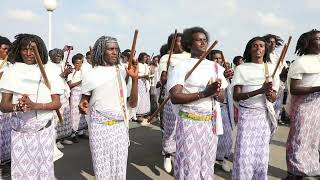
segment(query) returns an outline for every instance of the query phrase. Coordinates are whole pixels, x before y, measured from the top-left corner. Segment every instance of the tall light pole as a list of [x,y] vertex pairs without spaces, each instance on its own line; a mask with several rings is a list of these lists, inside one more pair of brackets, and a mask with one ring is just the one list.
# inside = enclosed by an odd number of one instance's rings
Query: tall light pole
[[57,5],[57,1],[55,0],[44,0],[44,5],[46,9],[48,12],[48,19],[49,17],[48,21],[49,25],[48,29],[49,37],[48,48],[49,46],[48,50],[51,50],[52,48],[52,14],[55,9],[56,9]]

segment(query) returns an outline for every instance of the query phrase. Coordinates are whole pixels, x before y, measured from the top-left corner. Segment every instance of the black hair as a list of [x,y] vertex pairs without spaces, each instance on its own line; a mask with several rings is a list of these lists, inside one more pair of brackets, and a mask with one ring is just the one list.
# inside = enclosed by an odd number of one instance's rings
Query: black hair
[[62,61],[64,58],[64,51],[61,49],[55,48],[49,51],[49,55],[50,59],[54,58],[52,57],[58,54],[62,55],[61,56]]
[[167,44],[163,44],[160,49],[160,55],[161,57],[168,53],[169,48]]
[[269,48],[266,44],[266,42],[265,38],[257,36],[257,37],[252,38],[247,44],[244,52],[243,57],[245,62],[252,62],[250,51],[252,47],[252,44],[256,41],[263,41],[265,44],[265,53],[263,57],[263,61],[265,62],[269,62],[271,61],[270,58],[270,52]]
[[244,58],[241,56],[235,56],[233,59],[233,64],[236,64],[242,59]]
[[76,60],[83,60],[83,55],[80,53],[78,53],[72,57],[72,63],[74,64]]
[[86,54],[86,56],[91,55],[90,51],[87,51],[89,52],[86,52],[85,56]]
[[191,51],[191,47],[193,42],[193,38],[192,35],[196,33],[204,33],[206,37],[208,42],[209,42],[209,36],[208,32],[203,29],[204,28],[198,27],[194,27],[186,29],[183,31],[182,40],[182,47],[185,51],[190,53]]
[[129,49],[124,50],[121,54],[121,56],[129,58],[131,53],[131,50]]
[[5,37],[1,36],[0,37],[0,46],[3,44],[11,46],[11,43],[9,39]]
[[46,64],[48,61],[48,54],[47,49],[44,42],[39,36],[32,34],[19,34],[15,36],[15,40],[12,44],[12,46],[9,53],[9,61],[10,59],[11,63],[20,62],[24,62],[21,56],[20,51],[22,47],[28,46],[30,42],[35,42],[37,46],[38,51],[43,64]]
[[278,36],[276,35],[270,34],[268,34],[262,37],[264,38],[266,42],[270,39],[273,38],[275,39],[276,45],[275,47],[278,47],[282,45],[284,41]]
[[211,50],[211,52],[207,55],[206,59],[211,60],[209,61],[214,61],[213,58],[215,54],[221,54],[221,56],[223,52],[220,50]]
[[144,52],[141,52],[138,57],[138,62],[140,63],[144,62],[143,61],[144,56],[148,56],[148,54]]
[[[172,41],[174,37],[174,32],[173,34],[171,34],[168,36],[167,43],[168,46],[170,49]],[[182,38],[182,33],[177,33],[177,38],[180,37]]]
[[306,55],[311,53],[310,50],[310,40],[312,40],[312,36],[318,33],[320,33],[320,31],[316,29],[314,29],[312,30],[302,34],[299,38],[297,42],[295,53],[299,56]]

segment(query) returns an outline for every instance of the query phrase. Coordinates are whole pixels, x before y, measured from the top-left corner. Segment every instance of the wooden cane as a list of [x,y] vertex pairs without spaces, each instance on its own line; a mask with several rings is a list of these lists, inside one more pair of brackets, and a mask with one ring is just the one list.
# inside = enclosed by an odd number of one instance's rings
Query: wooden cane
[[130,56],[128,62],[128,70],[132,67],[134,55],[135,55],[136,43],[138,35],[138,30],[136,29],[134,33],[134,36],[131,48],[131,51]]
[[287,52],[292,39],[292,36],[289,36],[288,42],[285,44],[281,52],[279,59],[275,68],[272,74],[272,77],[273,79],[281,63],[283,63],[283,61],[285,57]]
[[[199,65],[206,57],[216,45],[218,42],[219,41],[214,41],[214,42],[209,48],[200,58],[198,61],[193,67],[186,75],[185,80],[187,80],[191,75],[194,71]],[[169,95],[160,105],[158,109],[148,118],[148,122],[152,123],[156,121],[151,121],[160,111],[168,101],[171,97],[171,95]]]
[[168,75],[168,71],[171,61],[171,57],[173,53],[174,48],[177,36],[177,29],[175,29],[175,30],[174,36],[171,43],[169,55],[167,63],[166,72],[167,70],[167,77]]
[[[227,64],[226,63],[227,61],[226,60],[223,52],[221,52],[222,60],[223,66],[225,69],[226,70],[230,69],[231,68],[227,68]],[[230,84],[231,84],[231,79],[228,79]]]
[[[35,59],[37,63],[40,70],[42,76],[44,80],[44,84],[49,88],[47,89],[51,89],[51,86],[46,73],[42,62],[41,59],[39,52],[37,48],[37,45],[35,43],[31,43],[31,48],[32,46],[35,55]],[[60,123],[63,123],[63,119],[61,114],[59,110],[56,110],[57,115],[59,119]]]

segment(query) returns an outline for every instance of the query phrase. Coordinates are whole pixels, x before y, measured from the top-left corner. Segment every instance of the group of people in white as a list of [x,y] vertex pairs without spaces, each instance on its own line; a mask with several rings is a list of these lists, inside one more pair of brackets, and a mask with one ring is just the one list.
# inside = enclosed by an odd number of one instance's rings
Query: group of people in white
[[[182,33],[171,34],[160,50],[160,55],[152,56],[142,52],[134,60],[129,49],[121,52],[117,39],[110,36],[102,36],[96,40],[91,50],[84,55],[77,53],[69,61],[69,56],[74,47],[66,46],[62,49],[56,48],[48,51],[42,39],[35,34],[17,34],[13,43],[4,37],[0,36],[0,89],[1,95],[0,114],[0,162],[11,161],[11,180],[54,179],[54,161],[63,155],[57,148],[79,142],[79,136],[88,136],[95,178],[99,180],[120,179],[130,179],[127,169],[130,121],[136,121],[145,127],[151,123],[150,115],[164,105],[163,109],[154,118],[160,121],[162,133],[162,153],[164,157],[164,169],[169,173],[174,170],[174,179],[183,180],[214,179],[214,164],[220,164],[223,170],[229,173],[232,169],[232,179],[268,179],[269,144],[276,130],[283,104],[284,92],[288,92],[286,110],[290,117],[290,130],[286,146],[286,157],[288,173],[287,179],[302,179],[307,176],[320,176],[319,152],[320,148],[320,116],[317,112],[320,102],[320,30],[312,30],[302,34],[297,41],[295,53],[300,57],[288,66],[275,50],[285,42],[279,37],[271,34],[255,37],[249,40],[242,56],[236,56],[231,63],[226,60],[222,51],[216,49],[208,51],[210,41],[208,32],[200,27],[185,28]],[[237,129],[234,152],[232,157],[232,132]],[[229,167],[227,161],[233,161],[233,168]]]

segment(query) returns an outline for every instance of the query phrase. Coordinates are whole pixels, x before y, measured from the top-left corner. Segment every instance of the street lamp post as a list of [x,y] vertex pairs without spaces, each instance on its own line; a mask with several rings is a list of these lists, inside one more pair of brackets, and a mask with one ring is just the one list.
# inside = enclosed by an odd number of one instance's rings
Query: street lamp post
[[57,5],[57,1],[55,0],[44,0],[44,5],[46,9],[48,12],[48,21],[49,25],[48,28],[48,34],[49,32],[48,37],[49,35],[48,41],[49,39],[48,45],[49,49],[47,50],[51,50],[52,46],[52,14],[55,9],[56,9]]

